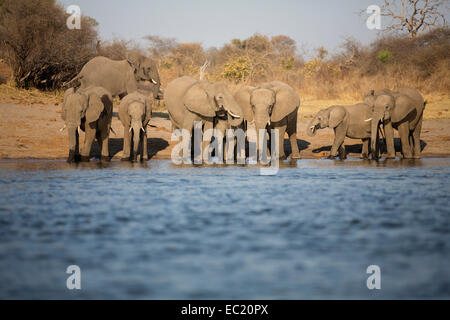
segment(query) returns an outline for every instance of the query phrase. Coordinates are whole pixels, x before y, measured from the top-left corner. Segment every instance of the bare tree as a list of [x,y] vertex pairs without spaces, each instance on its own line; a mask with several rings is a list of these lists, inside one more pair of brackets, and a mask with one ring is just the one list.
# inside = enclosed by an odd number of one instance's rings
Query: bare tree
[[149,35],[144,37],[145,40],[149,41],[150,45],[149,46],[149,50],[152,56],[152,57],[157,58],[161,57],[161,56],[169,54],[170,52],[178,46],[178,44],[175,38],[166,38],[160,37],[156,35]]
[[205,72],[209,65],[209,60],[206,60],[204,64],[200,67],[200,80],[203,80],[204,78]]
[[391,17],[393,22],[385,29],[388,30],[408,31],[410,38],[415,38],[417,35],[426,30],[433,27],[446,26],[446,20],[444,15],[441,11],[441,9],[445,9],[445,4],[446,0],[385,0],[383,5],[381,6],[382,16]]

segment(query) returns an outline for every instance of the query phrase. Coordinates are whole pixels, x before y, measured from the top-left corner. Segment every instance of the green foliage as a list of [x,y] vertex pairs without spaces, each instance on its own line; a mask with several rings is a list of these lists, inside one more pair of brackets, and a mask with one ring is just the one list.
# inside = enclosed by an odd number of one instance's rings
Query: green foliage
[[249,76],[250,72],[250,61],[245,57],[238,57],[234,59],[229,61],[225,64],[223,68],[222,75],[225,79],[233,80],[237,82],[240,81],[245,80],[245,78]]
[[385,49],[378,52],[377,59],[383,63],[389,63],[391,61],[393,56],[391,52],[390,51]]
[[293,70],[294,68],[295,63],[295,59],[292,55],[291,57],[285,58],[281,58],[281,62],[280,60],[281,65],[284,70]]

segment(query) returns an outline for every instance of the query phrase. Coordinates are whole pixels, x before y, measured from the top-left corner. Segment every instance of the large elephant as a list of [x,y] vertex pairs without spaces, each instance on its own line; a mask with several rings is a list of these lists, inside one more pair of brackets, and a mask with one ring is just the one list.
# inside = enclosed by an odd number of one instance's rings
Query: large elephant
[[[72,88],[65,91],[62,113],[62,118],[65,122],[68,131],[69,141],[69,151],[68,162],[80,161],[88,161],[92,143],[96,137],[101,147],[101,161],[110,161],[108,145],[109,134],[111,126],[113,107],[113,102],[111,94],[105,89],[101,87],[91,87],[89,88],[76,90]],[[85,132],[85,138],[84,145],[81,151],[81,157],[79,151],[79,128]]]
[[213,82],[198,80],[187,76],[183,76],[170,82],[165,89],[164,98],[172,124],[173,129],[185,129],[191,134],[195,121],[202,121],[204,131],[213,128],[214,122],[219,117],[226,120],[231,126],[239,126],[243,120],[243,115],[242,110],[225,84],[220,82]]
[[68,82],[68,85],[73,85],[77,86],[76,83],[81,84],[81,88],[86,88],[92,86],[101,86],[110,92],[113,97],[118,96],[122,98],[127,94],[137,91],[139,87],[148,83],[155,99],[162,99],[162,94],[160,87],[160,79],[157,67],[155,61],[140,54],[135,52],[129,52],[125,60],[117,61],[109,59],[105,57],[99,56],[92,59],[86,64],[75,78]]
[[[129,94],[121,100],[119,107],[119,118],[123,125],[124,129],[123,140],[124,138],[122,160],[130,160],[137,161],[138,149],[140,143],[141,145],[141,160],[148,161],[147,140],[147,126],[152,114],[152,103],[149,98],[142,94],[137,92]],[[131,150],[131,141],[133,135],[133,150]]]
[[371,126],[370,121],[366,121],[371,115],[371,107],[364,103],[347,106],[333,106],[319,111],[309,123],[307,127],[307,134],[310,136],[314,136],[318,129],[323,129],[328,127],[334,129],[335,135],[334,141],[330,153],[330,158],[333,158],[337,156],[338,152],[341,159],[346,159],[345,147],[343,145],[345,137],[348,137],[354,139],[362,139],[363,144],[362,153],[362,158],[367,160],[369,153],[369,143],[371,135]]
[[394,137],[393,128],[397,129],[400,136],[402,148],[402,153],[404,158],[420,158],[421,148],[420,141],[423,113],[426,103],[421,95],[417,90],[409,88],[403,88],[398,91],[392,91],[388,89],[377,91],[371,90],[365,97],[364,101],[371,107],[373,111],[370,118],[371,122],[372,154],[374,159],[378,159],[378,141],[379,137],[378,130],[382,123],[385,134],[385,138],[388,154],[388,158],[395,158]]
[[[244,120],[248,123],[254,123],[257,131],[258,139],[260,130],[268,129],[269,134],[271,129],[279,129],[279,156],[281,159],[285,158],[284,145],[284,136],[287,131],[292,149],[291,159],[296,159],[300,158],[297,142],[297,115],[300,104],[300,98],[296,91],[288,85],[279,81],[265,83],[258,87],[245,86],[236,92],[234,96],[236,100],[242,108],[244,115]],[[256,145],[260,145],[259,139]]]

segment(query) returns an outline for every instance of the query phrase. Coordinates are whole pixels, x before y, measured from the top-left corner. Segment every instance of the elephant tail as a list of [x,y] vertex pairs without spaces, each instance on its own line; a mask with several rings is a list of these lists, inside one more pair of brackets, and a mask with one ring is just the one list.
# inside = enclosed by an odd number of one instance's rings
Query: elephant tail
[[74,78],[67,82],[63,83],[63,88],[74,87],[79,87],[81,84],[80,80],[83,78],[83,75],[80,75],[80,74],[74,77]]
[[424,110],[425,108],[428,103],[428,101],[426,99],[424,102]]

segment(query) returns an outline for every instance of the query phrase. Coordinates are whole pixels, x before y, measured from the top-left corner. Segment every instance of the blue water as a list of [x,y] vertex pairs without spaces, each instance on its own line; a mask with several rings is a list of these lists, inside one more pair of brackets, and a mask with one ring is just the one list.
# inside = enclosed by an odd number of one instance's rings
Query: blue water
[[[450,159],[424,159],[419,161],[403,161],[371,162],[359,160],[338,161],[324,160],[302,160],[292,163],[284,162],[276,176],[260,176],[258,167],[249,166],[197,167],[177,167],[169,161],[152,160],[146,165],[117,162],[70,165],[62,161],[0,161],[0,298],[71,298],[230,299],[369,298],[450,298],[450,205],[449,201]],[[66,285],[66,267],[74,264],[81,268],[81,290],[67,290]],[[366,285],[368,265],[378,265],[381,270],[381,290],[369,290]]]

